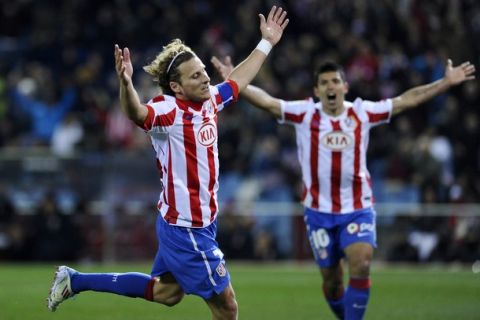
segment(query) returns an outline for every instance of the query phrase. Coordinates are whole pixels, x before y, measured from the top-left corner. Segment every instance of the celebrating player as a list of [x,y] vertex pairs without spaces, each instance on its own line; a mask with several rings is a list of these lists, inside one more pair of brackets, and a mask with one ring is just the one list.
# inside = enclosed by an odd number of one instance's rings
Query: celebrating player
[[[380,124],[389,122],[391,117],[407,109],[415,107],[453,86],[474,78],[475,67],[467,61],[456,67],[448,60],[444,77],[432,83],[413,88],[394,98],[377,102],[367,101],[357,98],[353,103],[344,100],[348,87],[343,70],[339,65],[331,62],[323,63],[314,74],[314,94],[320,101],[316,103],[311,99],[300,101],[284,101],[273,97],[260,88],[250,85],[242,92],[242,96],[255,106],[268,111],[279,119],[279,122],[293,125],[295,129],[299,160],[301,164],[304,188],[303,203],[305,207],[304,217],[311,246],[315,259],[320,268],[323,279],[323,290],[328,303],[332,310],[339,319],[362,319],[367,307],[371,282],[369,278],[371,262],[376,241],[375,212],[373,206],[373,198],[366,158],[370,129]],[[224,64],[214,56],[211,61],[225,79],[233,67],[228,56]],[[344,291],[342,267],[340,261],[345,255],[349,271],[348,288]]]
[[202,62],[191,49],[177,39],[165,46],[152,63],[143,68],[158,82],[163,94],[152,99],[146,104],[141,103],[132,81],[133,70],[129,48],[120,49],[116,44],[114,50],[116,69],[120,83],[120,101],[123,112],[135,123],[148,133],[155,151],[163,187],[158,203],[157,234],[159,245],[151,275],[139,273],[118,273],[93,274],[81,273],[64,265],[57,269],[48,299],[48,308],[54,312],[60,303],[74,295],[87,290],[106,292],[132,297],[138,297],[170,306],[180,303],[185,294],[194,294],[203,298],[211,310],[213,319],[237,319],[238,307],[223,256],[215,239],[216,235],[218,206],[217,199],[219,165],[217,145],[217,113],[237,99],[238,92],[243,90],[258,72],[270,50],[280,39],[289,21],[284,10],[273,6],[267,18],[260,14],[260,30],[263,38],[249,56],[219,85],[211,86],[209,77]]

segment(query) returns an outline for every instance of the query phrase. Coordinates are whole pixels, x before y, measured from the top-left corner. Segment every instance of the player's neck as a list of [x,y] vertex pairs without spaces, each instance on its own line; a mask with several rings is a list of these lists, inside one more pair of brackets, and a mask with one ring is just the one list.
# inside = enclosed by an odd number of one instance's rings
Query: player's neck
[[345,108],[343,103],[339,105],[337,104],[332,106],[330,105],[323,106],[323,110],[327,115],[335,117],[340,115],[344,112]]
[[183,109],[187,110],[190,108],[191,108],[196,111],[200,111],[202,108],[203,102],[198,102],[190,100],[187,97],[183,96],[180,98],[181,95],[176,95],[176,101],[178,106]]

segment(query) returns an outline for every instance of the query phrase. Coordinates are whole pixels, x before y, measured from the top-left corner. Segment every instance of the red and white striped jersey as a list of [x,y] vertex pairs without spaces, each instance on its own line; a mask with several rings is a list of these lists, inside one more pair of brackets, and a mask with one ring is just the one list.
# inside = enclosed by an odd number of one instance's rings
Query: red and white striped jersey
[[150,136],[153,147],[156,153],[157,166],[161,176],[163,187],[158,204],[158,209],[164,218],[169,224],[178,226],[199,228],[208,226],[215,220],[218,208],[217,196],[219,168],[217,141],[217,113],[230,103],[236,101],[238,96],[238,85],[232,81],[228,81],[215,86],[210,87],[211,98],[201,103],[183,101],[172,96],[166,95],[157,96],[147,103],[148,115],[142,127]]
[[316,103],[311,99],[300,101],[282,101],[282,119],[278,122],[293,124],[296,132],[297,150],[302,172],[304,188],[303,203],[307,208],[326,213],[347,213],[372,206],[374,202],[372,192],[370,177],[367,167],[366,160],[370,129],[375,126],[389,121],[392,113],[392,103],[391,99],[378,102],[364,101],[358,98],[353,103],[345,101],[345,110],[341,115],[333,117],[323,112],[321,102]]

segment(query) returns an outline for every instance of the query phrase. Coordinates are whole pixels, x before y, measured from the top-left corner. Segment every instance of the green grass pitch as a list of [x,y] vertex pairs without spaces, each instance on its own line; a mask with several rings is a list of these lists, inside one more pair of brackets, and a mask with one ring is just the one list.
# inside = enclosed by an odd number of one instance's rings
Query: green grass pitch
[[[5,320],[116,319],[163,319],[210,319],[210,313],[204,302],[198,297],[188,296],[178,305],[171,308],[137,299],[128,298],[104,293],[85,292],[62,304],[55,313],[49,312],[44,304],[53,275],[54,265],[20,264],[0,264],[0,319]],[[466,268],[454,270],[440,267],[433,268],[407,267],[374,267],[372,274],[373,287],[366,319],[410,320],[417,319],[480,319],[480,274],[476,274]],[[250,264],[230,263],[229,266],[240,309],[239,319],[268,320],[334,319],[322,297],[319,272],[313,264]],[[87,272],[125,272],[130,271],[149,272],[149,264],[118,264],[109,265],[80,266],[79,270]]]

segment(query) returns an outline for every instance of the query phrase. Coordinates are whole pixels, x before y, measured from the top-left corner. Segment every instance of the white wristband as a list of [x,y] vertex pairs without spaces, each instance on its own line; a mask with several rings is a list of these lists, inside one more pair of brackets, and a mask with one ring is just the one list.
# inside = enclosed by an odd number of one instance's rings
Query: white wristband
[[266,55],[267,57],[270,51],[271,51],[272,47],[271,43],[267,40],[262,38],[261,40],[256,47],[256,49],[260,51]]

